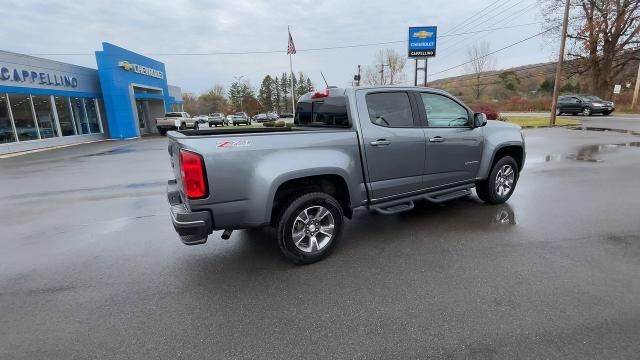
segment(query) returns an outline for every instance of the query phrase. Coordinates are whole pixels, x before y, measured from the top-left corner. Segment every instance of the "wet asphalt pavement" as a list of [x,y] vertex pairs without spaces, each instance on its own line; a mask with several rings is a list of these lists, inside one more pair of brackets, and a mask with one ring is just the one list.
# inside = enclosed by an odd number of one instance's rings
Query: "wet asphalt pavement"
[[0,359],[166,359],[189,358],[226,359],[309,359],[313,358],[410,359],[441,358],[464,359],[583,358],[637,359],[640,346],[640,137],[625,134],[561,129],[526,130],[528,159],[512,200],[501,206],[485,206],[475,196],[442,205],[419,204],[414,211],[386,217],[360,211],[346,226],[342,242],[330,258],[311,266],[297,267],[283,259],[269,230],[236,231],[228,242],[213,234],[206,245],[188,248],[179,242],[171,226],[163,186],[171,175],[164,137],[121,142],[107,141],[0,160]]

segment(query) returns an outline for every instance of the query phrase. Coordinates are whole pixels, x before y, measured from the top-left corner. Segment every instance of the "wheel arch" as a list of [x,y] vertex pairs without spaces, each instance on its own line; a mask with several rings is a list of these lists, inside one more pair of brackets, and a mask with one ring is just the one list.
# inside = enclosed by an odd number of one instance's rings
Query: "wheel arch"
[[308,192],[317,191],[329,194],[335,198],[341,206],[344,213],[350,219],[352,215],[351,194],[348,183],[345,179],[344,175],[335,172],[300,176],[288,176],[281,179],[273,189],[273,195],[269,197],[268,216],[272,224],[276,221],[284,205],[291,199],[303,193]]
[[490,161],[483,167],[483,171],[479,174],[478,179],[482,180],[487,178],[496,162],[501,158],[505,156],[510,156],[514,158],[517,164],[518,168],[518,172],[521,172],[525,162],[526,154],[522,143],[505,143],[495,148],[491,156]]

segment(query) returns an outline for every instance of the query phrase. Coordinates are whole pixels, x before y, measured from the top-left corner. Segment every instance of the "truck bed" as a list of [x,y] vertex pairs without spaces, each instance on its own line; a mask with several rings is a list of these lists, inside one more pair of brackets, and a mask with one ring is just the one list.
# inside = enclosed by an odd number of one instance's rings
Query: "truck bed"
[[218,135],[222,134],[226,135],[229,134],[262,133],[286,132],[298,130],[300,129],[295,129],[284,127],[277,128],[273,127],[254,128],[238,126],[238,127],[229,128],[225,128],[215,129],[217,128],[194,130],[183,130],[178,132],[186,136]]

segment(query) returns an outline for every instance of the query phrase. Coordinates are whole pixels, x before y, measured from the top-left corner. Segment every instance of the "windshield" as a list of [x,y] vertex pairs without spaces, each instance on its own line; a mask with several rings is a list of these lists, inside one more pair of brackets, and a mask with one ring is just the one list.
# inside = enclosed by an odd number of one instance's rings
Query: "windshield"
[[182,113],[167,113],[165,117],[181,117],[183,116]]
[[311,102],[299,102],[297,106],[294,122],[296,125],[326,127],[350,127],[347,110],[345,96],[325,97],[323,100]]

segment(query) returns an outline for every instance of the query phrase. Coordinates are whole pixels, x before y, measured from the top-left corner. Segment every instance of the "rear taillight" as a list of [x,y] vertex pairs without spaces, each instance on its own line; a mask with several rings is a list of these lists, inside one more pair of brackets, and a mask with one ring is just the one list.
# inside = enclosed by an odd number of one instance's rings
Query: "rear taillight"
[[195,153],[180,149],[180,163],[182,182],[186,196],[190,199],[198,199],[208,197],[208,188],[205,177],[203,160],[201,156]]

